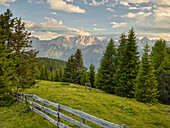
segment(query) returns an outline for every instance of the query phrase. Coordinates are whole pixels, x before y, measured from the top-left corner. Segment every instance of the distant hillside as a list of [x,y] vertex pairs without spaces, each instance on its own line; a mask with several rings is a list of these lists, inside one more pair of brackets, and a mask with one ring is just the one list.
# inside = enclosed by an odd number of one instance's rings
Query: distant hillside
[[[58,59],[67,61],[70,56],[75,53],[78,48],[80,48],[82,51],[83,58],[85,66],[88,67],[92,63],[94,64],[96,68],[99,67],[100,60],[103,55],[103,53],[109,41],[110,40],[100,40],[96,37],[82,36],[69,37],[65,35],[66,36],[60,36],[54,39],[50,40],[39,40],[38,38],[32,37],[31,37],[30,41],[31,39],[33,43],[33,47],[31,48],[39,50],[38,57],[46,57]],[[145,37],[141,39],[142,40],[136,39],[138,46],[138,49],[141,56],[143,53],[143,48],[145,45],[147,41],[151,47],[152,46],[153,46],[155,42],[155,40],[150,40],[146,37]],[[116,42],[115,43],[118,47],[119,43],[120,42]],[[170,42],[168,42],[167,43],[170,47]]]
[[39,57],[38,59],[37,57],[37,63],[39,68],[43,65],[47,65],[47,69],[51,71],[54,70],[58,69],[62,69],[63,70],[65,66],[66,62],[62,60],[55,59],[43,57]]
[[[158,104],[147,104],[139,102],[132,98],[126,98],[108,94],[94,88],[91,92],[85,90],[84,86],[61,82],[54,82],[44,81],[40,81],[33,87],[24,91],[23,93],[35,94],[40,97],[56,103],[60,103],[63,105],[79,110],[85,110],[85,112],[100,118],[111,122],[117,124],[126,124],[128,128],[170,128],[170,106],[166,105]],[[16,103],[9,107],[0,107],[0,128],[54,128],[55,126],[50,122],[34,112],[34,111],[29,110],[29,106],[28,108],[25,104]],[[74,125],[67,122],[62,119],[61,118],[61,122],[68,125],[73,128],[79,128]],[[88,121],[85,121],[86,124],[93,128],[101,128],[93,124]],[[81,119],[74,115],[71,115],[72,118],[81,121]],[[60,111],[67,115],[71,114],[62,110]],[[58,110],[53,107],[53,109]]]

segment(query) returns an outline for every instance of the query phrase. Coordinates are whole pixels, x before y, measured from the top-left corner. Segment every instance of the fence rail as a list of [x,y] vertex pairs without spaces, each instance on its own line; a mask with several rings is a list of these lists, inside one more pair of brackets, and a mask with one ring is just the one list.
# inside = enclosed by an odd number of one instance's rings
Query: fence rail
[[[17,97],[17,101],[21,103],[25,102],[27,105],[30,104],[30,109],[34,111],[48,120],[60,128],[71,128],[71,127],[65,124],[61,123],[60,118],[65,120],[80,127],[81,128],[91,128],[91,127],[84,124],[84,120],[87,120],[99,126],[106,128],[126,128],[126,125],[118,125],[104,120],[91,115],[86,113],[82,111],[76,110],[66,106],[62,105],[59,103],[55,103],[39,97],[33,94],[29,94],[19,93],[16,92],[12,95],[15,97]],[[80,122],[68,116],[61,113],[61,109],[71,113],[77,116],[81,117],[81,120],[83,121]],[[53,110],[45,106],[47,105],[52,106],[58,108],[58,111]],[[58,118],[58,121],[56,121],[45,113],[48,113]],[[35,102],[36,101],[38,101],[44,104],[44,106],[41,105]],[[30,101],[28,100],[28,98],[32,98],[34,100]],[[40,110],[44,110],[42,111],[44,112],[40,111]],[[39,110],[37,109],[41,109]]]

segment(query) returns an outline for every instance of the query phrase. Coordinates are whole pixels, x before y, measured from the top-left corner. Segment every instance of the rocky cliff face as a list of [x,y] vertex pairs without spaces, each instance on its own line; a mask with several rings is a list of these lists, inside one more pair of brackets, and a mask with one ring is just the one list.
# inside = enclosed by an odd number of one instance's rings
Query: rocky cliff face
[[[39,50],[38,57],[46,57],[59,59],[67,61],[70,56],[75,53],[78,48],[82,50],[84,64],[87,68],[92,63],[94,64],[96,68],[99,67],[100,59],[102,56],[109,41],[110,40],[100,40],[96,37],[82,36],[69,37],[65,35],[64,36],[60,36],[54,39],[46,41],[47,40],[39,40],[38,38],[32,37],[31,38],[33,46],[32,49],[36,49]],[[149,40],[148,38],[144,37],[144,38],[140,40],[138,39],[136,40],[138,44],[139,47],[138,47],[140,55],[144,54],[143,53],[143,50],[142,50],[146,43],[147,41],[151,47],[152,46],[153,46],[155,42],[155,40]],[[118,41],[114,43],[117,45],[119,45]],[[170,42],[166,42],[168,43],[169,46],[170,44]]]
[[65,36],[60,36],[54,39],[46,41],[47,40],[39,40],[38,38],[32,37],[31,38],[33,46],[32,48],[35,49],[39,50],[38,57],[46,57],[59,59],[67,61],[70,56],[75,53],[78,48],[82,50],[83,58],[85,66],[88,67],[92,62],[97,68],[99,65],[99,61],[106,47],[108,42],[107,40],[103,41],[102,41],[95,37],[83,36],[67,37],[69,36],[63,35]]

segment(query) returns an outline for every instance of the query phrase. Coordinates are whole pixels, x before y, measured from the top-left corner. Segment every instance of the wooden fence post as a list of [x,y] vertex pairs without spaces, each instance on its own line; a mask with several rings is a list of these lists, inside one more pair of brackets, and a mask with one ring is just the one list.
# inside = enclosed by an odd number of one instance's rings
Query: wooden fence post
[[85,92],[87,89],[87,84],[85,82]]
[[[33,99],[33,103],[35,102],[34,95],[32,95]],[[34,104],[33,104],[33,108],[35,108]]]
[[21,94],[21,103],[23,103],[23,94]]
[[28,100],[27,96],[25,96],[26,104],[27,105],[28,105],[28,101],[26,100]]
[[91,91],[91,83],[89,83],[90,88],[89,89],[90,93]]
[[127,128],[126,125],[123,124],[119,127],[122,128]]
[[16,91],[17,101],[18,102],[19,102],[18,97],[18,93]]
[[[85,119],[83,118],[81,118],[81,123],[84,124],[85,124]],[[83,109],[82,112],[85,112]]]
[[[60,122],[60,117],[59,113],[61,112],[60,104],[61,105],[59,102],[58,107],[58,123],[61,123]],[[58,124],[58,128],[59,128],[59,124]]]
[[[44,102],[44,107],[46,107],[46,104]],[[46,111],[44,110],[45,115],[46,113]],[[44,98],[45,100],[47,99],[45,98]]]

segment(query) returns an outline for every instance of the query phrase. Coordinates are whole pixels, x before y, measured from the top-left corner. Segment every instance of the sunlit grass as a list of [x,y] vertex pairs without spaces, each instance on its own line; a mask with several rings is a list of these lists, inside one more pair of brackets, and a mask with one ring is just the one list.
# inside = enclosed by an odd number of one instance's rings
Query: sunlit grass
[[[60,103],[63,105],[79,110],[85,110],[85,112],[100,118],[111,122],[117,124],[125,124],[129,127],[138,128],[166,128],[170,127],[170,106],[159,104],[146,104],[138,102],[134,99],[125,98],[105,93],[99,90],[93,88],[91,92],[85,90],[84,86],[77,85],[73,84],[59,82],[39,81],[33,88],[25,90],[24,94],[25,93],[35,94],[40,97],[56,103]],[[29,110],[27,106],[23,104],[16,103],[9,107],[0,107],[0,128],[13,128],[17,127],[22,128],[47,128],[57,127],[45,119],[34,112]],[[94,125],[86,121],[86,123],[93,128],[100,128],[96,125]],[[80,121],[80,118],[74,115],[71,115],[74,118]],[[76,128],[76,126],[72,124],[69,124],[71,127]],[[61,111],[67,115],[71,113]],[[62,120],[63,124],[68,122]],[[52,107],[51,108],[58,110],[56,108]],[[36,87],[39,86],[39,88]]]

